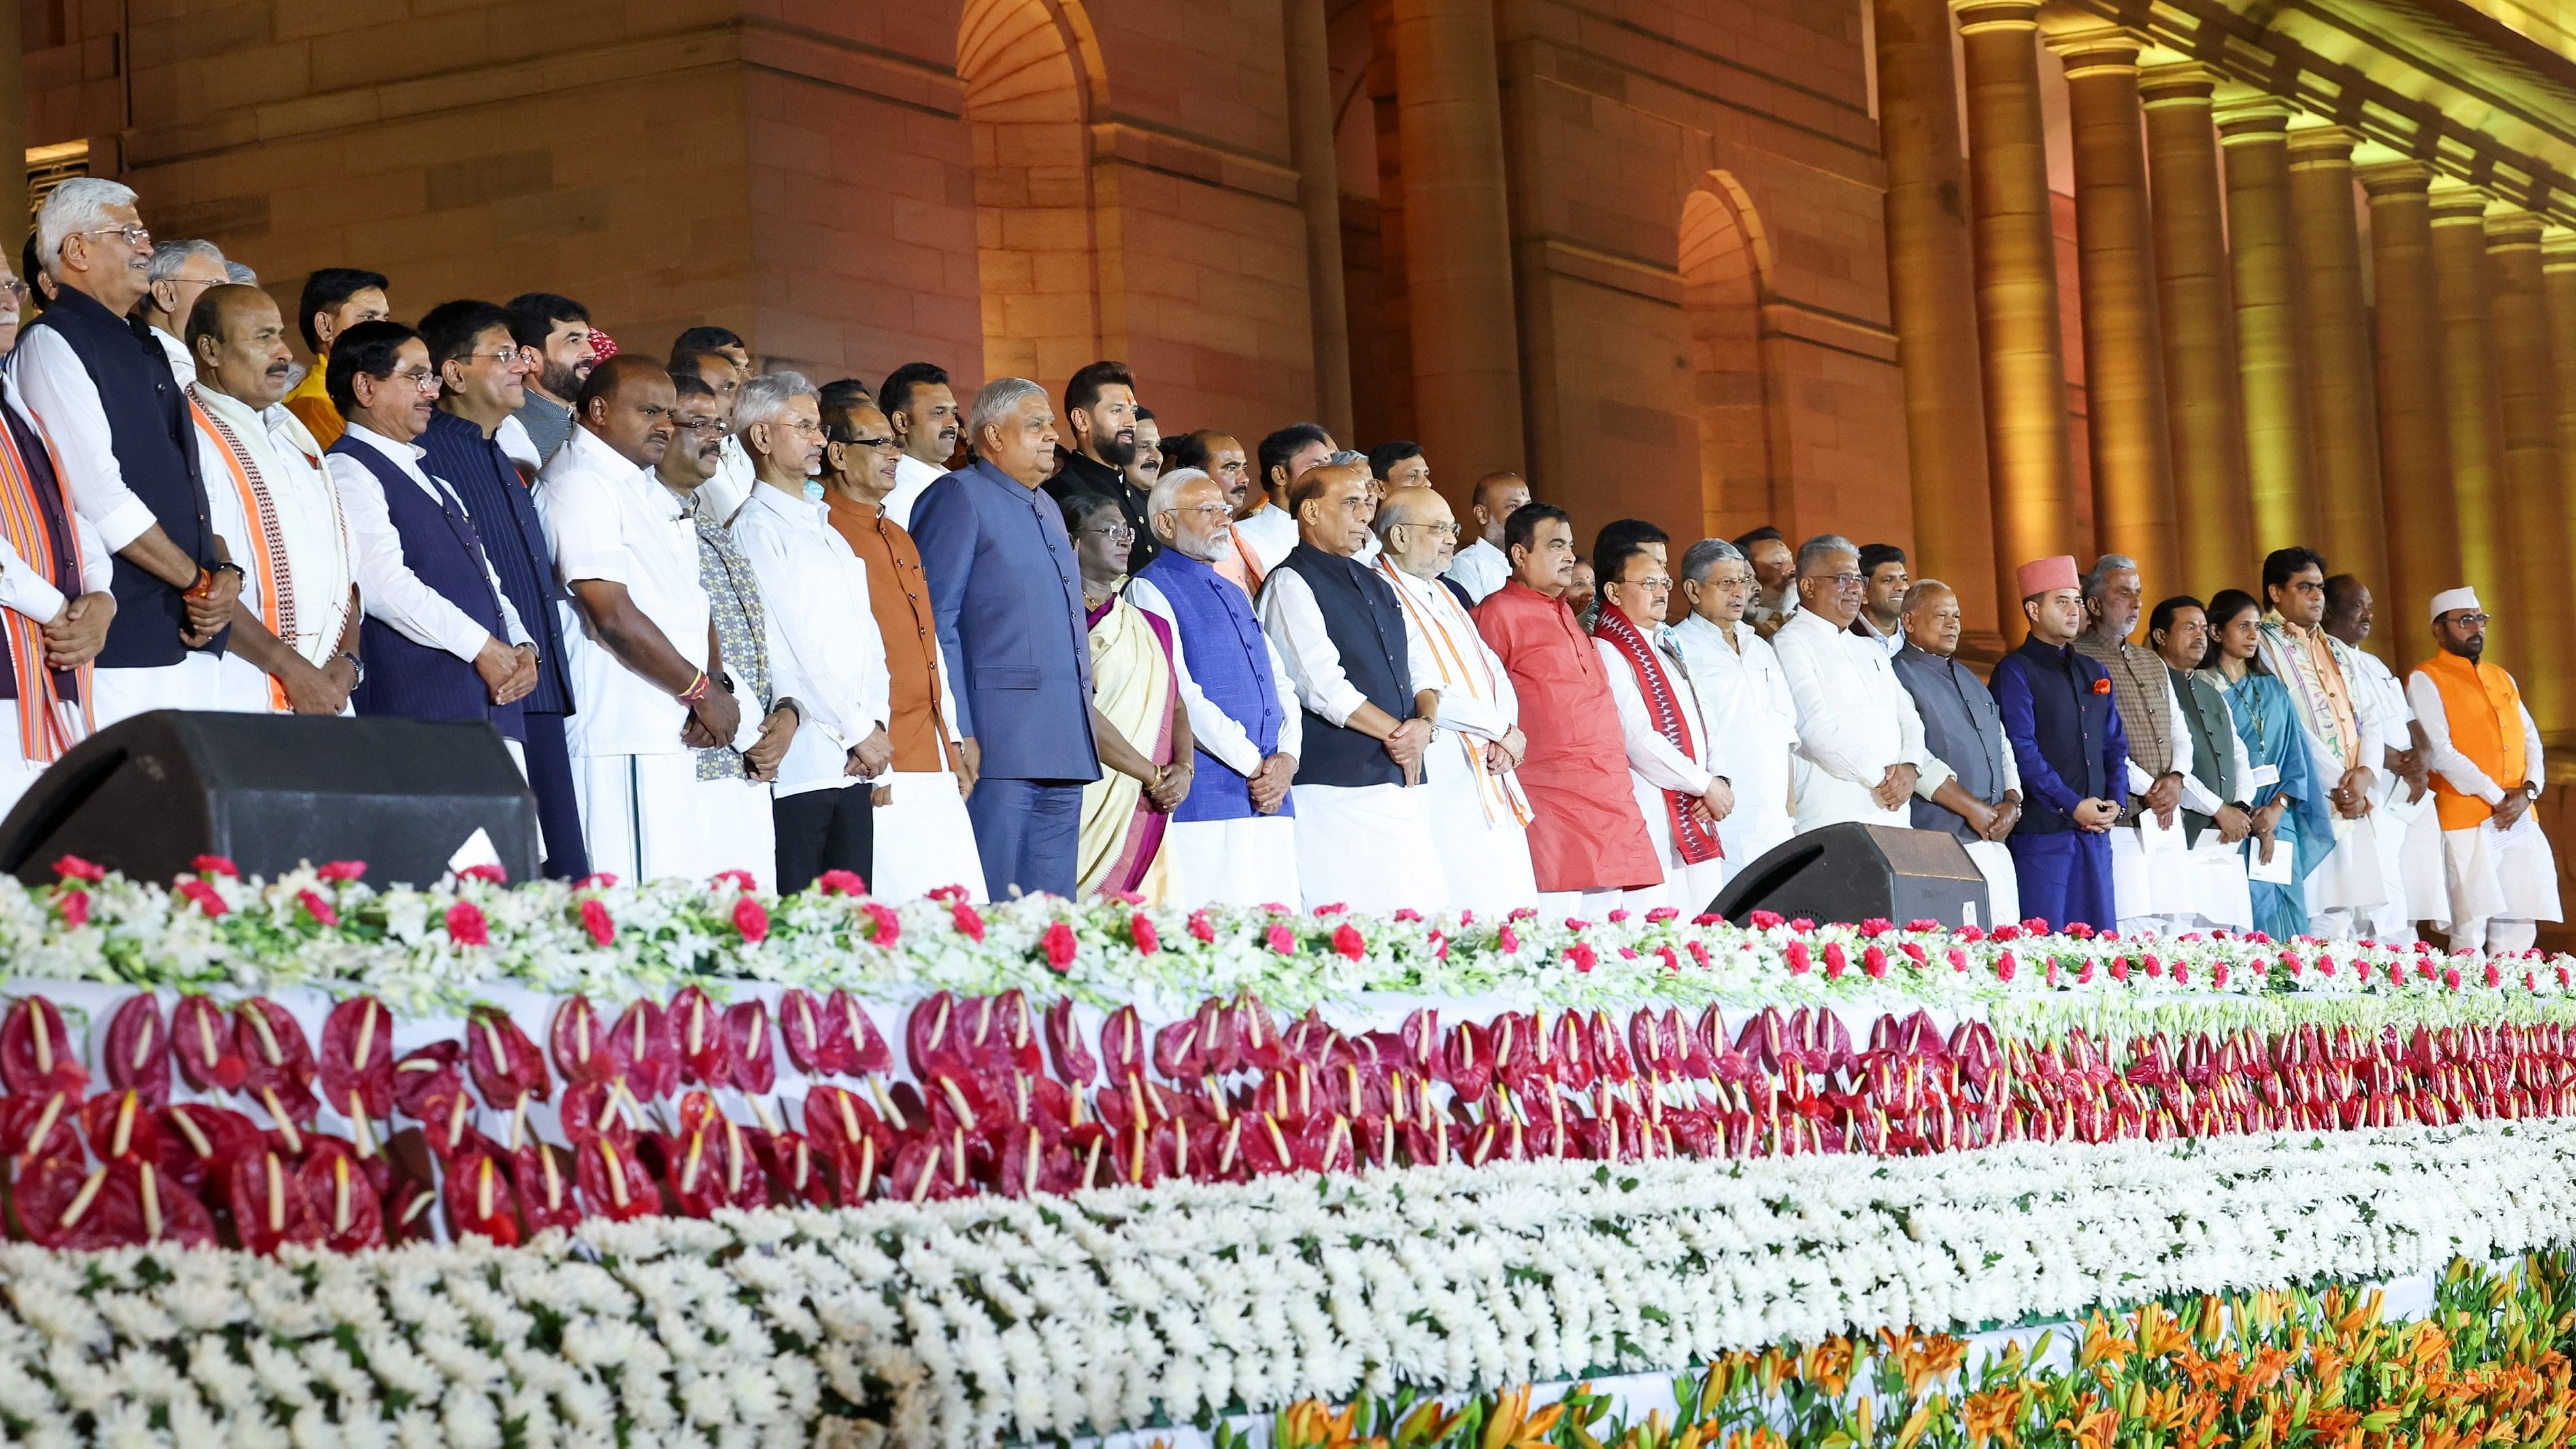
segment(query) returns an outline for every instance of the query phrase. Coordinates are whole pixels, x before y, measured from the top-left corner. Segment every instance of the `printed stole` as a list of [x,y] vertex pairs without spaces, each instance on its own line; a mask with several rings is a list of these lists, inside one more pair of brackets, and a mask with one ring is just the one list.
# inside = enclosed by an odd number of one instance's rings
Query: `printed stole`
[[[1490,700],[1498,696],[1498,684],[1486,663],[1481,647],[1461,647],[1436,613],[1416,600],[1393,565],[1381,554],[1377,566],[1393,586],[1400,605],[1431,645],[1445,682],[1466,688],[1481,699]],[[1490,827],[1499,827],[1510,821],[1526,829],[1535,818],[1514,776],[1491,769],[1485,751],[1472,742],[1464,752],[1478,784],[1480,799]]]
[[[12,610],[2,612],[17,691],[16,703],[23,758],[32,763],[51,763],[89,734],[94,726],[91,710],[93,665],[83,664],[74,672],[78,702],[63,700],[54,672],[46,667],[42,622]],[[0,426],[0,533],[39,577],[61,588],[67,563],[71,585],[63,589],[67,601],[81,594],[79,558],[59,559],[43,510],[35,499],[33,478],[11,428]],[[65,474],[49,438],[37,431],[57,486]],[[78,525],[67,493],[60,500],[73,549],[78,550]]]
[[2327,657],[2343,677],[2344,695],[2354,714],[2353,739],[2347,740],[2332,696],[2306,642],[2280,621],[2276,612],[2264,620],[2260,637],[2271,646],[2281,666],[2276,669],[2311,728],[2326,743],[2337,762],[2347,768],[2357,763],[2360,751],[2358,711],[2351,674],[2336,651],[2337,641],[2323,637]]
[[[1614,607],[1603,607],[1597,614],[1593,637],[1609,642],[1630,664],[1655,729],[1686,758],[1697,760],[1694,736],[1660,659],[1655,658],[1653,648],[1636,626]],[[1702,824],[1690,808],[1692,797],[1667,789],[1664,794],[1676,849],[1687,865],[1724,857],[1716,830]]]
[[[259,586],[253,602],[263,623],[289,650],[300,654],[297,609],[288,559],[273,500],[256,461],[230,425],[196,403],[191,384],[190,413],[199,430],[216,444],[228,467],[246,519],[254,525],[250,542],[256,557]],[[272,676],[267,683],[272,707],[281,712],[292,712],[283,683]],[[330,499],[335,523],[346,537],[335,490]]]

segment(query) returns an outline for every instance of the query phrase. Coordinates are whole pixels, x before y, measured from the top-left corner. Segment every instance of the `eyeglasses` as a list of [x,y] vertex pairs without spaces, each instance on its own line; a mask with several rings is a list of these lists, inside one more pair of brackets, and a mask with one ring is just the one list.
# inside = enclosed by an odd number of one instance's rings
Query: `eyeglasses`
[[835,439],[844,446],[887,452],[900,451],[901,446],[900,441],[890,436],[884,437],[870,437],[862,435]]
[[2447,616],[2453,627],[2476,629],[2482,629],[2488,625],[2492,616],[2486,613],[2455,613]]
[[1212,501],[1184,510],[1175,508],[1174,513],[1185,513],[1195,515],[1205,521],[1221,521],[1230,520],[1233,509],[1223,502]]
[[674,426],[679,431],[701,435],[721,432],[723,427],[721,419],[713,417],[707,417],[694,420],[680,420],[674,414]]
[[469,352],[454,359],[462,363],[491,362],[506,365],[525,362],[529,360],[523,350],[515,346],[491,352]]
[[1805,576],[1826,581],[1841,589],[1857,588],[1865,583],[1865,576],[1857,572],[1845,572],[1826,575]]
[[413,368],[390,374],[391,380],[407,382],[423,391],[436,392],[440,385],[440,379],[436,373],[426,368]]
[[22,302],[28,298],[30,291],[27,284],[13,276],[0,281],[0,291]]
[[83,237],[111,234],[119,235],[129,246],[139,250],[149,248],[152,243],[152,235],[146,227],[136,223],[128,223],[119,225],[92,229],[74,234]]
[[1087,536],[1097,536],[1112,542],[1121,542],[1132,543],[1137,536],[1134,527],[1124,524],[1118,524],[1105,527],[1084,529],[1080,532]]
[[1644,578],[1624,580],[1624,585],[1651,590],[1662,590],[1669,591],[1673,582],[1669,577],[1656,576]]
[[1402,524],[1393,526],[1421,529],[1437,534],[1443,534],[1452,538],[1461,537],[1462,530],[1460,525],[1453,521],[1448,523],[1426,524]]

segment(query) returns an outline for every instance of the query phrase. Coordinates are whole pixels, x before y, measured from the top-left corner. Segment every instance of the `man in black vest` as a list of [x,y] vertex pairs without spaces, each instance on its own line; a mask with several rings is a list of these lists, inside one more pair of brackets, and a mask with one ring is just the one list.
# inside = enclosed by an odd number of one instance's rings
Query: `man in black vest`
[[225,556],[212,526],[187,403],[162,348],[129,315],[145,293],[152,242],[128,187],[98,178],[75,178],[50,193],[36,220],[37,251],[61,294],[22,334],[11,366],[23,399],[55,444],[75,508],[116,555],[112,588],[118,608],[97,663],[92,714],[100,726],[155,708],[219,708],[221,653],[243,574]]
[[2209,648],[2206,608],[2197,597],[2177,596],[2160,601],[2149,616],[2148,641],[2166,666],[2191,746],[2191,773],[2219,808],[2210,812],[2186,803],[2183,815],[2194,873],[2192,926],[2252,930],[2254,918],[2245,859],[2237,845],[2252,832],[2250,757],[2220,686],[2197,672]]
[[1262,624],[1294,683],[1303,709],[1303,747],[1293,785],[1300,889],[1308,907],[1335,902],[1363,912],[1411,908],[1431,913],[1447,906],[1448,882],[1430,827],[1428,792],[1419,788],[1421,755],[1431,740],[1441,678],[1434,663],[1410,658],[1401,604],[1388,580],[1354,559],[1370,532],[1369,476],[1364,466],[1327,464],[1307,471],[1289,486],[1289,500],[1301,540],[1266,578],[1257,607]]

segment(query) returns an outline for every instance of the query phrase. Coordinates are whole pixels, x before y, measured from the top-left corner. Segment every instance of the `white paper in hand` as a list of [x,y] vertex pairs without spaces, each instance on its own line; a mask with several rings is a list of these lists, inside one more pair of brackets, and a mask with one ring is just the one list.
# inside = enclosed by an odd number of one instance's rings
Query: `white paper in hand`
[[2162,825],[2152,808],[2141,813],[2137,826],[2142,849],[2149,854],[2186,852],[2188,846],[2180,809],[2176,809],[2171,826]]
[[2246,841],[2248,876],[2249,881],[2287,886],[2293,883],[2292,863],[2295,852],[2289,843],[2276,840],[2268,863],[2263,858],[2263,842],[2257,838]]

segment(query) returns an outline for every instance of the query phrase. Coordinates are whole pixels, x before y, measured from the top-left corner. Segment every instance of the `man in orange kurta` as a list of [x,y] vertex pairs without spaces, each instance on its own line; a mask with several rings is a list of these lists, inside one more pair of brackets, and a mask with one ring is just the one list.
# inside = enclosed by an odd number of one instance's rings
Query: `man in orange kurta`
[[2458,587],[2432,599],[2432,632],[2439,649],[2411,674],[2407,692],[2425,737],[2451,892],[2451,943],[2455,948],[2482,947],[2492,955],[2518,953],[2534,945],[2538,921],[2561,919],[2555,863],[2548,840],[2529,811],[2544,778],[2540,735],[2509,673],[2481,658],[2489,619],[2471,589]]
[[1569,516],[1551,505],[1531,503],[1515,511],[1506,524],[1505,544],[1513,575],[1474,610],[1479,632],[1507,668],[1520,702],[1520,724],[1530,743],[1518,773],[1535,815],[1527,837],[1543,914],[1599,916],[1632,890],[1660,893],[1664,873],[1632,791],[1619,717],[1598,652],[1563,600],[1575,569]]

